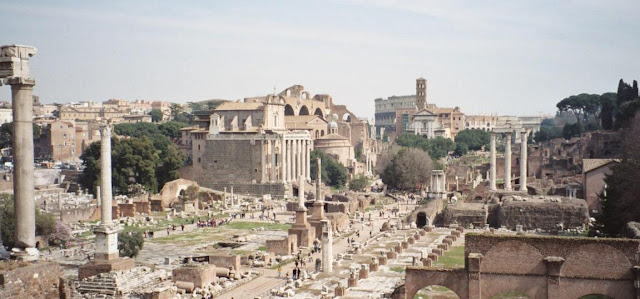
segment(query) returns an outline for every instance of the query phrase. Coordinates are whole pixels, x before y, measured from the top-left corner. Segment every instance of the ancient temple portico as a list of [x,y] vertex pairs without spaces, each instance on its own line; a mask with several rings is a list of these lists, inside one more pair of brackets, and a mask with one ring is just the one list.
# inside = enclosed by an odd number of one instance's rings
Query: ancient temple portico
[[504,125],[506,126],[494,128],[491,132],[490,147],[490,174],[489,191],[497,191],[496,182],[496,138],[497,134],[504,134],[505,147],[504,154],[504,187],[503,191],[513,191],[511,181],[512,177],[511,170],[512,152],[511,148],[512,134],[517,133],[515,134],[521,138],[520,143],[520,151],[521,155],[520,160],[520,185],[518,191],[527,191],[526,185],[527,167],[527,139],[529,131],[518,126],[511,126],[511,124]]

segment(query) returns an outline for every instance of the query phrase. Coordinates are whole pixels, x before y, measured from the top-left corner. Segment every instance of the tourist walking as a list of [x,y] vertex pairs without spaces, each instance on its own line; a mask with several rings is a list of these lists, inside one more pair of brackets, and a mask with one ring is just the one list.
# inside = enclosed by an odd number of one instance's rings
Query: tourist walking
[[277,270],[278,272],[278,278],[282,277],[281,276],[282,268],[280,265]]

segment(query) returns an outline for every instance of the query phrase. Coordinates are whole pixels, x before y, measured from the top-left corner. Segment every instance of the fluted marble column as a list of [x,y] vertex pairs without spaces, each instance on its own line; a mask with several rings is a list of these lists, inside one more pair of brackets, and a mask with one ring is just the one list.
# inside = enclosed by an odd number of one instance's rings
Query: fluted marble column
[[525,131],[521,133],[521,147],[520,170],[520,186],[519,190],[522,191],[527,191],[527,158],[527,131]]
[[511,132],[507,132],[509,133],[506,133],[505,144],[505,161],[504,165],[505,171],[504,169],[505,179],[505,190],[508,191],[512,190],[511,185]]
[[300,150],[301,158],[301,171],[300,175],[306,180],[307,174],[307,156],[306,158],[307,150],[307,141],[305,140],[301,140],[301,152]]
[[492,192],[497,190],[496,185],[496,134],[492,132],[491,131],[490,152],[490,184],[489,188]]
[[307,149],[307,174],[306,172],[307,180],[310,181],[311,181],[311,176],[310,178],[311,173],[310,169],[312,161],[311,162],[311,158],[312,142],[311,140],[308,140],[307,143],[308,144]]

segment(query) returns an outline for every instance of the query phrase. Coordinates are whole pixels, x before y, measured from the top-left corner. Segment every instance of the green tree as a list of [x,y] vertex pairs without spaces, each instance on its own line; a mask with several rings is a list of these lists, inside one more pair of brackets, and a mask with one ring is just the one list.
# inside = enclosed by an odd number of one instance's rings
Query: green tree
[[120,256],[133,258],[137,256],[139,252],[144,246],[144,238],[140,232],[122,232],[118,234],[118,247]]
[[637,83],[634,79],[634,87],[626,83],[621,79],[620,79],[616,96],[617,98],[616,105],[617,107],[615,115],[615,119],[614,128],[617,129],[629,127],[632,121],[635,116],[636,112],[640,107],[640,100],[637,89]]
[[466,143],[457,143],[456,146],[454,153],[457,156],[463,156],[467,154],[469,149]]
[[322,182],[327,185],[338,188],[345,186],[347,181],[347,171],[345,167],[338,161],[332,157],[322,152],[314,149],[311,153],[311,161],[312,161],[310,169],[311,173],[311,179],[315,180],[317,176],[317,170],[316,159],[320,158],[322,162],[321,165],[322,166],[321,173]]
[[[12,195],[2,195],[0,198],[0,220],[2,239],[3,245],[11,248],[15,246],[15,219],[14,200]],[[55,217],[49,213],[43,213],[38,209],[35,210],[36,218],[36,235],[38,236],[42,235],[47,236],[53,233],[55,229],[56,223]]]
[[158,129],[161,134],[170,138],[174,140],[181,137],[181,133],[180,129],[184,128],[185,127],[189,125],[186,123],[171,121],[172,122],[168,122],[158,125]]
[[[127,194],[130,185],[141,184],[146,191],[155,192],[167,181],[178,178],[177,169],[183,164],[184,158],[175,145],[164,136],[152,140],[144,136],[140,138],[135,137],[124,139],[112,138],[112,179],[114,188],[117,194]],[[100,142],[94,142],[86,149],[81,158],[85,167],[80,178],[81,185],[92,190],[99,184],[100,164]]]
[[579,129],[579,136],[583,136],[582,135],[583,122],[587,120],[589,116],[594,116],[597,118],[600,108],[600,96],[593,94],[580,94],[578,95],[574,95],[564,99],[557,103],[556,107],[557,107],[560,112],[567,111],[572,112],[575,116],[576,120],[578,124],[577,128]]
[[[456,135],[455,139],[455,143],[458,144],[463,143],[467,145],[467,150],[480,150],[484,147],[488,146],[490,141],[490,133],[486,131],[479,129],[466,129],[461,131]],[[458,149],[458,147],[455,148]]]
[[616,93],[606,93],[601,95],[602,110],[600,115],[601,123],[602,128],[606,130],[612,130],[614,127],[614,122],[613,118],[615,111],[615,105]]
[[402,146],[414,148],[418,148],[429,153],[429,155],[432,159],[437,160],[448,155],[449,152],[455,150],[455,145],[453,141],[449,139],[441,137],[438,137],[430,139],[414,134],[405,133],[400,135],[396,138],[396,143]]
[[622,136],[624,136],[622,150],[622,158],[619,164],[613,166],[611,174],[606,176],[605,180],[606,184],[606,191],[601,195],[602,199],[602,213],[596,218],[599,228],[608,235],[613,237],[622,235],[626,224],[630,221],[638,221],[640,218],[640,206],[638,203],[638,194],[640,194],[640,185],[636,182],[640,175],[640,118],[634,118],[630,127],[624,129]]
[[[13,128],[13,124],[14,123],[11,122],[7,123],[3,123],[0,127],[0,148],[12,147],[12,144]],[[35,124],[33,124],[33,138],[36,139],[40,137],[42,131],[41,127]]]
[[433,168],[433,163],[427,152],[417,148],[402,148],[402,149],[390,151],[389,155],[393,155],[390,160],[388,156],[381,162],[386,164],[381,174],[382,182],[392,188],[407,190],[421,189],[429,180],[431,171]]
[[349,182],[349,189],[352,191],[358,191],[363,192],[361,191],[366,191],[367,187],[369,187],[369,181],[363,174],[357,176]]
[[160,122],[163,120],[163,116],[164,116],[162,111],[158,109],[152,109],[149,113],[152,119],[152,122],[157,123],[155,122]]
[[185,112],[183,106],[179,104],[175,103],[171,103],[170,108],[171,121],[172,120],[177,121],[181,114]]
[[581,131],[579,122],[574,124],[566,124],[563,129],[562,133],[563,137],[567,140],[571,139],[573,137],[579,137]]

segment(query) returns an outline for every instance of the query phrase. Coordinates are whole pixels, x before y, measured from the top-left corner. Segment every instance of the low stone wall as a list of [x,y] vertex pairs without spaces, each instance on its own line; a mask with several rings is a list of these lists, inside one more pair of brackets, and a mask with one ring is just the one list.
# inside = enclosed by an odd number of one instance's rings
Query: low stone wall
[[271,240],[266,240],[266,251],[278,255],[290,255],[297,251],[297,235],[289,235],[283,239]]
[[487,210],[482,208],[482,204],[477,208],[458,208],[455,206],[447,206],[444,211],[443,216],[443,221],[445,226],[455,223],[461,226],[466,228],[472,225],[475,227],[483,227],[487,222],[488,214]]
[[202,288],[207,286],[216,280],[216,266],[208,264],[195,264],[193,265],[188,265],[177,268],[172,271],[172,280],[175,282],[182,282],[193,283],[193,286],[197,288]]
[[241,269],[241,261],[240,256],[234,255],[209,255],[209,264],[217,265],[215,266],[221,268],[225,268],[227,269],[231,267],[234,270],[239,273]]
[[264,195],[269,194],[274,198],[283,198],[285,195],[286,189],[284,184],[280,183],[254,183],[256,184],[248,183],[220,183],[205,181],[200,184],[204,187],[220,191],[223,191],[226,186],[229,193],[232,185],[234,188],[234,194],[246,195],[255,196],[260,196]]
[[64,209],[59,211],[61,221],[68,224],[73,223],[80,221],[94,221],[100,219],[100,213],[97,205],[87,205],[76,208],[70,209]]

